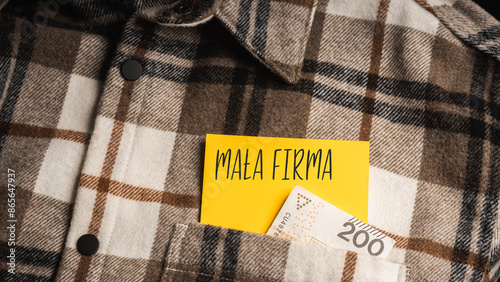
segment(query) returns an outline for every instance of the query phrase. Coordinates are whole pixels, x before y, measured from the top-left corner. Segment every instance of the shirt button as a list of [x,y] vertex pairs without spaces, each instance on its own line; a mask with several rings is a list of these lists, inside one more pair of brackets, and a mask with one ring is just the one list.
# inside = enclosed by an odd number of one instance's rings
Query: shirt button
[[470,96],[470,103],[472,108],[478,111],[481,110],[482,107],[480,99],[475,96]]
[[96,253],[99,247],[99,242],[96,236],[95,236],[91,234],[85,234],[80,237],[77,242],[77,249],[81,254],[86,255],[91,255]]
[[126,61],[122,63],[121,68],[121,74],[126,80],[133,81],[137,80],[142,74],[142,67],[140,63],[137,61],[132,59]]
[[188,14],[192,12],[193,8],[194,7],[190,4],[186,3],[181,3],[174,7],[174,12],[178,14]]

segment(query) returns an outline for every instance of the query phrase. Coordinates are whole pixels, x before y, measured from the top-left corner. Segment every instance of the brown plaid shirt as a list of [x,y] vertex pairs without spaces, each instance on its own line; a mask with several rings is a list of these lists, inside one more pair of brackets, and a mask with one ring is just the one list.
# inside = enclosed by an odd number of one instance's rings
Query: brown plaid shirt
[[[231,0],[0,0],[0,147],[1,281],[286,281],[498,281],[500,274],[500,22],[469,0]],[[196,223],[199,218],[204,137],[206,133],[371,141],[368,223],[396,240],[396,246],[387,260],[340,250]],[[81,255],[76,244],[83,234],[96,235],[100,248],[92,255]],[[143,72],[129,74],[123,62],[138,62]]]

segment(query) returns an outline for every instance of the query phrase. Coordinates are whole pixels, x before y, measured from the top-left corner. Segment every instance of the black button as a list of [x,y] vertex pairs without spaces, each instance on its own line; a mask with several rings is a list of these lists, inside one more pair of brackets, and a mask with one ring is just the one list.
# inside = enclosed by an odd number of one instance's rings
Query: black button
[[91,255],[96,253],[99,247],[99,242],[96,236],[95,236],[91,234],[85,234],[78,239],[77,244],[77,249],[81,254],[86,255]]
[[471,108],[477,110],[477,111],[481,110],[483,106],[480,99],[475,96],[470,96],[470,104]]
[[188,14],[192,12],[193,8],[194,7],[190,4],[186,3],[181,3],[174,7],[174,12],[178,13],[179,14]]
[[141,75],[142,73],[142,67],[140,63],[137,61],[132,59],[126,61],[122,63],[121,68],[121,73],[122,75],[126,80],[133,81],[137,80]]

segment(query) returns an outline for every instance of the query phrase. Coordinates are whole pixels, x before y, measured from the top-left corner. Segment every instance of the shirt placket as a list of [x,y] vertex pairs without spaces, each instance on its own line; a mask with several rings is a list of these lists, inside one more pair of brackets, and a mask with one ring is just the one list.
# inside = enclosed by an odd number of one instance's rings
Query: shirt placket
[[[137,125],[147,94],[146,87],[140,79],[144,71],[145,57],[156,27],[156,23],[141,20],[134,16],[126,23],[121,40],[113,56],[111,65],[99,103],[93,131],[79,181],[72,219],[56,280],[61,281],[105,280],[107,270],[132,258],[129,267],[136,263],[139,271],[130,278],[142,278],[142,271],[145,267],[142,263],[148,259],[152,246],[152,242],[158,226],[153,224],[148,228],[135,231],[133,225],[128,228],[127,221],[131,226],[147,213],[152,222],[157,222],[161,199],[161,191],[147,188],[139,188],[139,193],[126,184],[125,176],[134,150],[137,146],[137,136],[143,131],[138,131]],[[116,256],[124,258],[115,260]]]

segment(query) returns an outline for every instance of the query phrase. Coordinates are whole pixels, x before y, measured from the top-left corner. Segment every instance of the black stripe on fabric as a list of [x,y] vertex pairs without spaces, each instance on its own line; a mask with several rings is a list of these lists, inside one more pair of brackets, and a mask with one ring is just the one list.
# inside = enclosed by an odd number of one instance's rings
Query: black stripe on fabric
[[[426,123],[425,127],[453,133],[459,133],[473,137],[481,139],[485,139],[485,122],[480,120],[453,114],[439,112],[435,112],[427,111],[425,119]],[[404,123],[406,120],[398,119],[392,119],[392,121],[397,122]]]
[[[489,175],[487,191],[485,193],[480,224],[480,234],[478,242],[477,253],[484,257],[488,257],[490,254],[490,250],[492,247],[492,243],[493,235],[498,208],[499,199],[498,195],[500,187],[500,168],[498,164],[500,161],[500,147],[492,147],[490,150],[490,160]],[[490,89],[490,99],[494,99],[500,95],[498,86],[500,85],[500,66],[497,62],[492,79],[492,85]],[[473,277],[473,281],[481,281],[483,273],[475,269],[474,268]],[[500,137],[490,133],[490,143],[495,143],[494,139]]]
[[[376,100],[374,108],[374,115],[396,123],[407,125],[437,129],[448,132],[470,134],[474,137],[484,139],[485,137],[485,121],[449,113],[428,111],[421,109],[401,107]],[[363,97],[349,92],[337,89],[332,89],[323,84],[316,83],[317,86],[315,92],[314,97],[323,101],[353,110],[361,112],[363,107]],[[496,145],[500,145],[500,141],[496,141]]]
[[[474,137],[484,139],[486,134],[486,122],[482,119],[478,119],[474,117],[469,117],[450,113],[435,111],[427,111],[416,108],[409,108],[390,104],[376,100],[375,102],[374,115],[396,123],[421,127],[437,129],[447,132],[459,133],[473,136]],[[323,101],[360,112],[362,111],[362,96],[338,89],[333,89],[321,83],[316,83],[316,88],[314,97]],[[500,141],[497,139],[492,139],[495,145],[500,146]],[[481,106],[482,104],[482,99],[476,99]],[[471,104],[471,98],[467,99]],[[487,105],[492,107],[492,104]]]
[[8,76],[11,62],[12,60],[12,58],[8,57],[0,57],[0,100],[3,95],[7,81]]
[[[247,71],[247,68],[240,68],[236,70],[232,67],[210,66],[195,66],[192,68],[188,68],[152,60],[144,59],[143,62],[143,74],[153,77],[178,83],[197,83],[212,84],[232,85],[232,83],[241,83],[240,86],[246,86],[247,84],[244,80],[238,79],[233,79],[233,73],[238,72],[243,73]],[[118,69],[122,60],[116,60],[112,65]],[[123,59],[129,58],[130,56],[124,54]]]
[[[178,83],[189,83],[198,81],[204,79],[203,75],[207,74],[211,74],[211,77],[214,77],[219,73],[215,72],[210,73],[210,72],[202,68],[197,67],[193,68],[187,68],[161,62],[144,58],[142,62],[143,68],[143,75],[147,75],[151,77],[159,78],[165,80]],[[115,61],[114,64],[119,64],[123,61]]]
[[480,45],[493,40],[500,38],[500,25],[496,25],[494,26],[490,26],[487,28],[475,34],[473,34],[469,35],[467,39],[464,39],[468,42],[469,42],[474,45]]
[[[476,216],[476,207],[483,166],[483,152],[484,140],[473,137],[476,130],[474,123],[471,122],[469,135],[468,146],[465,182],[465,188],[463,192],[461,211],[456,233],[455,240],[454,250],[457,250],[457,257],[460,251],[471,251],[472,231],[474,220]],[[482,97],[485,91],[487,68],[488,63],[487,58],[482,54],[477,54],[474,66],[471,87],[471,95]],[[467,269],[467,265],[452,260],[451,265],[451,270],[450,281],[464,281]],[[485,117],[485,113],[484,109],[478,110],[472,110],[474,106],[471,101],[471,121],[475,120],[484,122]],[[463,257],[461,261],[467,261]]]
[[239,0],[238,17],[237,22],[235,26],[236,32],[241,38],[241,40],[246,41],[250,25],[250,14],[251,7],[253,0],[241,0],[240,2]]
[[499,62],[495,62],[495,71],[493,79],[493,82],[491,86],[490,95],[490,102],[489,104],[492,117],[496,119],[496,120],[500,120],[500,64]]
[[208,225],[204,227],[203,235],[203,239],[201,247],[200,256],[200,273],[197,277],[196,281],[200,282],[205,281],[211,281],[214,277],[215,272],[214,272],[216,261],[216,257],[218,244],[219,240],[220,228],[213,226]]
[[[430,101],[463,107],[468,107],[470,102],[469,93],[450,92],[445,90],[438,86],[432,84],[412,81],[408,81],[389,78],[384,77],[380,77],[377,89],[378,92],[395,97],[420,101]],[[317,74],[325,76],[343,82],[351,84],[356,86],[365,87],[367,80],[367,73],[337,65],[323,62],[306,61],[303,70],[309,72],[314,72],[314,66],[317,65]],[[496,119],[500,119],[500,105],[492,101],[487,105],[492,107],[492,114]],[[476,97],[476,101],[481,105],[486,103],[482,97]]]
[[[427,83],[394,79],[393,78],[379,77],[377,92],[400,98],[410,99],[418,101],[431,101],[445,103],[464,107],[468,107],[469,103],[469,93],[449,92],[435,85]],[[369,75],[365,72],[325,62],[315,62],[310,60],[306,60],[303,68],[303,72],[307,72],[314,73],[316,67],[317,74],[356,86],[365,87]],[[483,97],[478,97],[479,101],[484,103]]]
[[496,45],[494,45],[490,47],[486,50],[486,54],[487,53],[493,56],[498,58],[499,56],[500,58],[500,45],[498,44]]
[[489,265],[489,269],[493,268],[496,264],[500,262],[500,244],[493,249],[491,253],[493,255],[490,258]]
[[490,279],[491,282],[496,282],[500,281],[500,268],[495,272],[497,273],[494,273]]
[[256,53],[263,57],[265,57],[267,42],[268,24],[271,7],[270,1],[266,0],[258,0],[256,11],[254,27],[255,31],[254,32],[254,36],[252,40],[252,45],[255,49]]
[[[36,30],[36,27],[25,21],[21,21],[21,40],[19,41],[18,56],[14,68],[10,84],[7,87],[6,96],[0,110],[0,121],[7,123],[11,122],[22,86],[25,80],[25,76],[29,66],[34,46],[34,40],[28,40],[27,38],[33,37]],[[0,132],[0,152],[2,151],[6,138],[6,132]],[[8,131],[7,127],[6,131]]]
[[222,265],[222,275],[221,280],[230,281],[235,279],[238,262],[239,250],[241,242],[241,233],[243,232],[231,229],[228,229],[225,240],[224,245],[224,249]]
[[[61,254],[54,252],[21,246],[17,244],[16,248],[16,264],[33,266],[46,268],[49,269],[56,269],[59,263]],[[6,254],[8,253],[8,246],[7,242],[0,241],[1,246],[0,251]],[[27,280],[22,280],[25,274],[17,273],[11,278],[15,278],[15,281],[25,281]],[[6,263],[6,257],[2,256],[1,261],[2,263]],[[42,277],[39,278],[45,281],[42,279],[47,279],[48,282],[50,279]],[[0,279],[0,281],[7,281],[9,280],[4,280]],[[40,281],[38,280],[28,280],[31,281]],[[25,277],[30,277],[29,275]],[[8,274],[7,272],[4,274]]]
[[[489,191],[488,191],[485,197],[483,205],[481,218],[480,225],[480,233],[478,243],[478,249],[477,253],[483,257],[489,257],[493,237],[493,233],[495,224],[495,220],[497,216],[498,203],[499,199],[497,195],[493,194]],[[474,268],[472,281],[481,281],[484,273],[477,269]],[[500,182],[490,182],[490,186],[493,186]]]
[[492,128],[491,131],[492,129],[492,143],[495,145],[500,146],[500,129],[496,128]]
[[[500,102],[500,63],[495,62],[495,72],[493,78],[492,85],[490,91],[490,100]],[[497,184],[491,187],[493,189],[492,193],[496,194],[500,193],[500,166],[496,166],[494,171],[491,175],[491,179],[490,183]],[[500,127],[494,127],[495,123],[493,123],[491,136],[492,144],[500,144]],[[500,120],[500,107],[496,106],[490,108],[490,113],[495,119]],[[493,155],[491,156],[497,160],[500,160],[500,148],[495,148]]]
[[95,0],[93,1],[89,1],[81,2],[75,5],[70,3],[61,5],[60,13],[65,16],[72,19],[83,20],[90,20],[107,16],[107,17],[111,17],[126,18],[128,14],[132,14],[134,9],[132,6],[137,4],[133,4],[133,1],[107,1]]
[[268,78],[267,74],[259,69],[255,69],[255,73],[253,86],[254,86],[251,97],[248,109],[247,115],[246,126],[245,124],[244,134],[250,136],[255,136],[259,135],[262,116],[264,109],[264,104],[268,88]]
[[226,113],[225,121],[224,134],[236,134],[237,130],[240,120],[244,94],[246,87],[248,81],[249,73],[248,69],[236,67],[233,72],[230,95],[228,103],[228,107]]
[[[238,125],[240,121],[244,94],[249,77],[249,70],[239,63],[233,70],[231,80],[231,88],[227,111],[226,112],[224,134],[236,134]],[[238,12],[238,16],[236,24],[236,32],[245,41],[248,33],[250,22],[250,10],[252,1],[246,0],[240,1]],[[212,51],[206,55],[213,56]],[[207,49],[211,51],[216,49]],[[200,48],[206,50],[206,48]]]
[[363,96],[357,95],[347,91],[339,89],[333,89],[326,85],[318,82],[315,85],[315,89],[313,97],[325,102],[336,105],[341,106],[353,110],[361,112],[363,108]]
[[492,113],[491,114],[494,119],[499,120],[500,120],[500,105],[493,103],[489,103],[489,105],[491,108]]
[[16,246],[16,251],[18,262],[26,265],[30,265],[44,267],[53,269],[58,265],[60,258],[60,254],[55,252],[47,251],[34,248],[30,248],[21,246]]

